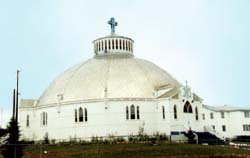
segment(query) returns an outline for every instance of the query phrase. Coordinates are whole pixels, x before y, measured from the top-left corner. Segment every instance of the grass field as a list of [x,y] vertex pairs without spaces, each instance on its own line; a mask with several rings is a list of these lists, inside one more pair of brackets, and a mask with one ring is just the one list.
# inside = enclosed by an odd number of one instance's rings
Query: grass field
[[95,158],[162,158],[166,157],[191,158],[201,157],[208,158],[233,158],[240,157],[245,158],[250,157],[250,151],[248,150],[237,149],[231,148],[227,146],[206,146],[190,144],[183,144],[163,143],[154,146],[150,144],[85,144],[81,145],[77,144],[71,145],[54,145],[38,146],[40,145],[27,146],[25,149],[25,158],[40,158],[38,157],[47,158],[84,158],[88,157]]

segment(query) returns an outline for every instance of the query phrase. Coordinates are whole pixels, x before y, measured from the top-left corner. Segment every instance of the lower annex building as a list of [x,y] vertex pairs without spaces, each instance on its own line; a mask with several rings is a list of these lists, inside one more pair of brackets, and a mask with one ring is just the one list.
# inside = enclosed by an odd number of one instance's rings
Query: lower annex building
[[65,140],[72,138],[83,139],[89,139],[94,136],[103,137],[110,135],[119,136],[137,135],[139,128],[143,128],[146,134],[151,135],[157,132],[175,136],[180,136],[189,129],[200,132],[208,131],[222,138],[231,138],[237,135],[250,135],[250,107],[212,106],[203,105],[202,100],[198,95],[191,91],[190,87],[186,84],[184,85],[177,81],[168,73],[156,65],[148,61],[134,57],[134,41],[130,38],[115,34],[115,27],[117,24],[112,17],[108,23],[111,25],[111,34],[107,36],[99,38],[93,41],[94,53],[94,57],[88,60],[71,67],[56,78],[45,91],[40,98],[36,100],[28,99],[22,99],[20,108],[19,121],[21,128],[22,138],[30,140],[42,140],[47,133],[50,139]]

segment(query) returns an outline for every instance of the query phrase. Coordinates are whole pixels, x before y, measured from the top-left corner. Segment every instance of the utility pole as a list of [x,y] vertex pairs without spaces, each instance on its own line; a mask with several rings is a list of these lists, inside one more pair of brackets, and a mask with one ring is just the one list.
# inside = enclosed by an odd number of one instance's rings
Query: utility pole
[[16,120],[18,123],[18,104],[19,98],[18,100],[19,92],[19,72],[21,71],[17,70],[17,79],[16,83],[17,81],[16,85],[17,83],[16,87],[17,85],[16,90]]
[[3,124],[3,106],[1,109],[1,121],[0,128]]
[[13,91],[13,112],[12,116],[14,120],[15,118],[15,107],[16,101],[15,103],[16,99],[16,92],[14,88]]

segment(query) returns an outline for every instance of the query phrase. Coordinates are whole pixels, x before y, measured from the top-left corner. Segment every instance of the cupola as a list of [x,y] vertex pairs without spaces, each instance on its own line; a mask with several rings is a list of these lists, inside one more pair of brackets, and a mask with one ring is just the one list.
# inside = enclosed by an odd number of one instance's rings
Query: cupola
[[133,45],[134,41],[130,38],[118,35],[115,32],[115,28],[118,24],[113,17],[108,21],[108,25],[109,23],[111,27],[111,31],[110,35],[103,37],[97,39],[93,41],[94,52],[96,56],[100,56],[120,54],[124,54],[133,56]]

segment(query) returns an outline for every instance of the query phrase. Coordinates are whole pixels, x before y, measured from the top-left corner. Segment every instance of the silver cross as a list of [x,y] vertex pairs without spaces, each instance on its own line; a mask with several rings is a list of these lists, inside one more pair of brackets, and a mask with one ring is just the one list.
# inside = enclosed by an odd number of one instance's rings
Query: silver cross
[[111,27],[111,33],[115,33],[115,26],[119,25],[117,24],[119,23],[115,22],[115,18],[112,17],[108,22],[109,25],[110,23]]

